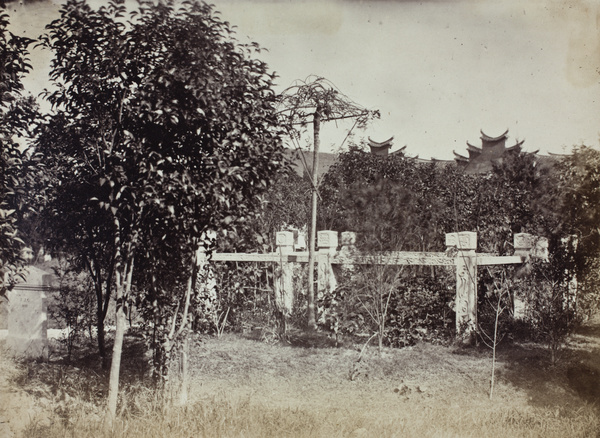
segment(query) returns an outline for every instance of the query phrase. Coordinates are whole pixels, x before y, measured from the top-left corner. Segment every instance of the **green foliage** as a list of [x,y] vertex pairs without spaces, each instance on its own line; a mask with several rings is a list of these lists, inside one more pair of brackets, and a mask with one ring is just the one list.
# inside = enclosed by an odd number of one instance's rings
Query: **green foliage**
[[568,335],[580,324],[582,315],[577,313],[577,306],[578,296],[581,292],[577,290],[577,284],[575,280],[574,271],[568,268],[568,260],[564,259],[570,257],[568,246],[563,246],[555,249],[548,262],[537,260],[531,262],[529,275],[525,276],[521,279],[521,292],[526,305],[525,320],[529,326],[531,338],[536,341],[545,343],[551,351],[551,362],[555,365],[559,358],[559,353],[566,341]]
[[[227,311],[229,330],[240,332],[255,326],[261,327],[270,326],[275,306],[273,292],[273,269],[264,264],[230,262],[215,264],[216,286],[218,292],[217,311],[224,315]],[[213,323],[212,331],[216,331],[216,324]]]
[[[34,171],[38,163],[36,158],[16,141],[19,136],[29,135],[29,123],[35,118],[35,106],[32,100],[19,98],[23,88],[22,79],[30,70],[28,47],[32,42],[30,39],[16,36],[8,32],[9,16],[0,8],[0,297],[5,295],[11,283],[15,280],[23,266],[23,261],[20,256],[24,243],[22,231],[20,233],[18,222],[28,210],[29,205],[24,200],[34,178]],[[6,273],[8,284],[4,283]]]
[[456,292],[452,279],[452,273],[439,270],[436,277],[406,277],[392,298],[391,307],[388,317],[386,337],[388,344],[395,347],[402,347],[412,345],[422,341],[433,343],[447,343],[455,335],[455,330],[453,305]]
[[[401,153],[382,157],[354,148],[342,154],[324,177],[322,187],[323,206],[319,220],[321,227],[342,231],[358,231],[359,242],[379,242],[374,245],[387,245],[392,235],[395,242],[402,241],[402,250],[443,250],[444,232],[454,231],[455,196],[467,198],[463,193],[466,188],[462,181],[467,179],[450,167],[437,167],[433,165],[423,165]],[[447,182],[455,182],[454,187]],[[453,189],[459,190],[454,194]]]
[[95,324],[95,299],[93,289],[93,283],[86,272],[77,272],[67,260],[59,258],[57,266],[53,268],[57,281],[57,291],[52,293],[48,308],[49,315],[56,323],[57,327],[65,331],[63,337],[58,340],[66,347],[67,360],[71,360],[73,350],[86,334],[91,342],[93,338],[93,328]]
[[[334,333],[337,337],[345,335],[350,336],[365,335],[382,331],[382,342],[393,347],[405,347],[421,341],[436,343],[446,343],[454,334],[454,312],[452,308],[455,290],[449,273],[439,272],[437,277],[417,277],[406,271],[401,277],[394,276],[399,267],[356,267],[356,272],[346,272],[338,279],[342,285],[330,294],[326,294],[320,302],[322,313],[320,320],[321,327]],[[384,274],[383,282],[378,280]],[[379,269],[379,273],[373,270]]]
[[[385,179],[379,179],[372,184],[354,183],[348,187],[348,196],[343,197],[342,201],[344,229],[357,232],[358,239],[357,243],[358,247],[367,251],[401,249],[410,247],[418,237],[414,231],[418,226],[417,218],[414,209],[414,199],[411,193],[398,184]],[[406,208],[397,208],[404,205]]]
[[[323,179],[323,206],[319,220],[322,227],[343,231],[361,231],[367,241],[378,240],[380,232],[374,222],[381,219],[381,226],[387,233],[400,235],[406,241],[406,250],[443,251],[444,233],[459,231],[477,231],[480,248],[485,252],[504,254],[511,253],[513,232],[530,232],[543,235],[555,225],[555,219],[548,214],[549,196],[553,193],[546,188],[551,179],[547,171],[538,167],[532,154],[510,154],[500,163],[496,163],[490,175],[466,175],[452,165],[423,164],[400,153],[382,157],[354,148],[341,155]],[[372,209],[385,209],[385,211],[370,213]]]
[[[491,173],[482,175],[466,175],[455,167],[435,164],[422,164],[399,153],[383,157],[374,155],[352,147],[348,152],[341,154],[338,161],[324,177],[322,190],[323,202],[320,219],[321,226],[340,231],[358,231],[358,247],[365,250],[392,249],[431,251],[443,251],[444,233],[459,231],[476,231],[478,236],[478,251],[502,255],[513,254],[513,233],[524,232],[547,237],[554,243],[570,233],[576,234],[585,244],[573,246],[573,259],[581,273],[578,278],[584,278],[583,271],[594,278],[590,268],[596,259],[592,255],[596,251],[597,223],[595,219],[595,181],[599,160],[595,151],[585,148],[577,152],[559,168],[540,164],[532,153],[510,153],[494,165]],[[480,292],[480,322],[485,327],[494,323],[494,312],[486,312],[486,292],[493,284],[493,278],[484,273],[480,276],[478,288]],[[582,306],[594,286],[593,281],[583,283],[578,301]],[[508,328],[509,315],[503,314],[500,321],[501,329]],[[511,284],[514,293],[519,293],[517,284]],[[552,208],[563,201],[564,209]],[[562,218],[562,211],[569,212]]]
[[276,250],[275,236],[277,232],[291,228],[298,229],[305,227],[309,220],[310,196],[311,185],[307,179],[298,175],[291,169],[287,168],[281,173],[273,176],[270,186],[259,198],[259,208],[251,212],[244,226],[233,229],[224,236],[219,237],[217,250],[221,252],[271,252]]
[[341,335],[367,335],[373,332],[368,316],[358,300],[355,285],[356,284],[352,284],[353,276],[351,272],[347,271],[342,271],[336,276],[341,286],[337,288],[329,293],[324,294],[319,303],[320,316],[318,322],[320,327],[335,334],[336,343]]
[[[261,199],[261,209],[249,219],[246,227],[233,230],[218,240],[216,250],[220,252],[272,252],[276,250],[275,238],[276,232],[291,228],[302,228],[309,220],[309,202],[311,186],[308,180],[296,174],[291,168],[276,177]],[[217,263],[210,265],[216,277],[217,298],[212,307],[217,315],[221,315],[221,323],[225,323],[223,319],[227,314],[225,329],[233,331],[242,331],[250,327],[269,327],[276,324],[275,317],[276,308],[273,293],[273,268],[267,264],[245,263]],[[196,313],[194,317],[194,327],[212,333],[216,332],[215,315]],[[306,288],[302,279],[306,272],[303,266],[297,266],[294,272],[294,283],[297,293]],[[300,323],[299,312],[305,312],[306,306],[296,305],[290,323],[295,326]],[[303,298],[302,294],[298,293],[297,299]]]
[[[600,178],[600,151],[584,146],[573,148],[573,153],[563,159],[559,166],[560,178],[558,186],[562,201],[560,237],[570,237],[572,241],[571,249],[572,259],[572,266],[580,293],[578,299],[578,311],[581,315],[588,316],[599,308],[600,298],[600,231]],[[555,245],[560,247],[560,242],[556,241]]]

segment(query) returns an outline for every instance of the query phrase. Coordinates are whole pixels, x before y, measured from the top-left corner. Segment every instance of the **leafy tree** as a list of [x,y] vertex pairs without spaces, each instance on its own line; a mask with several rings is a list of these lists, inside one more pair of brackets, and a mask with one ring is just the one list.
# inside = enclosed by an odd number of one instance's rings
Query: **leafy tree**
[[[170,297],[172,305],[157,309],[157,318],[170,314],[171,328],[163,328],[173,341],[189,329],[189,310],[199,266],[198,248],[212,244],[207,237],[212,230],[228,231],[244,225],[259,200],[256,195],[265,190],[281,166],[283,158],[274,109],[273,77],[263,62],[253,58],[259,48],[254,44],[244,46],[235,41],[230,25],[219,19],[210,6],[196,2],[188,2],[177,8],[173,2],[143,2],[126,20],[127,8],[118,1],[94,11],[85,1],[71,0],[60,10],[60,17],[49,25],[43,44],[54,52],[51,76],[58,88],[47,96],[57,112],[48,120],[47,133],[56,140],[40,143],[58,175],[51,190],[53,202],[66,189],[80,195],[74,208],[60,212],[67,217],[85,212],[85,220],[73,221],[80,239],[76,243],[82,253],[89,250],[91,242],[107,251],[104,283],[114,282],[117,308],[117,328],[112,359],[108,417],[111,421],[116,412],[118,379],[126,311],[134,283],[164,298]],[[82,232],[81,228],[95,218],[106,231]],[[162,301],[151,299],[143,302],[151,306]],[[163,275],[163,270],[170,270],[174,275]]]
[[580,319],[577,314],[575,285],[573,281],[574,271],[568,268],[571,251],[568,244],[554,249],[547,262],[535,260],[531,263],[531,270],[529,274],[520,280],[521,286],[526,303],[526,317],[531,330],[531,336],[534,340],[542,342],[548,346],[551,354],[551,362],[554,366],[559,358],[559,353],[568,336],[579,323]]
[[364,126],[371,118],[379,117],[379,111],[370,111],[354,102],[349,98],[341,93],[331,82],[321,77],[310,76],[306,81],[297,81],[281,93],[279,98],[280,116],[289,133],[296,140],[300,134],[296,126],[305,126],[310,122],[313,127],[313,162],[311,172],[311,213],[310,232],[308,245],[309,259],[308,263],[307,314],[307,327],[316,329],[316,313],[314,289],[315,245],[316,244],[318,193],[319,184],[318,177],[321,122],[345,119],[355,119],[355,125]]
[[105,338],[105,322],[114,289],[114,273],[116,265],[115,237],[111,212],[99,206],[97,202],[90,202],[91,198],[100,196],[102,188],[94,185],[94,178],[99,178],[95,168],[85,166],[85,150],[77,152],[78,145],[86,142],[75,129],[70,127],[66,114],[60,113],[51,117],[47,117],[44,124],[40,126],[37,141],[37,148],[43,156],[47,168],[38,192],[44,195],[45,202],[40,214],[40,225],[46,242],[50,250],[57,254],[63,253],[70,258],[71,269],[79,272],[86,271],[94,287],[85,291],[93,293],[96,302],[95,321],[97,332],[97,343],[102,367],[107,368],[109,364]]
[[554,202],[550,199],[552,191],[548,188],[552,186],[551,176],[547,167],[539,166],[534,154],[521,152],[508,154],[501,162],[493,164],[491,175],[478,178],[476,197],[476,208],[471,216],[472,228],[478,232],[478,240],[483,251],[497,253],[502,255],[511,253],[514,233],[527,232],[535,235],[546,236],[551,232],[554,221],[553,216],[547,207]]
[[400,153],[384,157],[365,152],[353,147],[348,152],[340,154],[337,162],[332,166],[324,177],[321,189],[324,207],[321,211],[320,222],[338,231],[358,231],[359,244],[371,242],[379,249],[386,249],[386,242],[393,246],[392,242],[401,242],[404,250],[431,250],[443,243],[445,203],[444,192],[440,189],[447,184],[438,175],[440,171],[434,165],[422,165]]
[[[562,198],[560,238],[571,238],[572,269],[577,283],[578,296],[576,301],[579,313],[583,316],[597,310],[600,302],[600,233],[600,165],[600,151],[587,146],[575,147],[572,154],[564,158],[558,167],[560,178],[558,185]],[[559,246],[565,242],[555,238],[554,246]]]
[[31,151],[21,145],[15,138],[29,135],[29,122],[35,118],[35,106],[32,100],[19,98],[23,88],[22,79],[30,70],[28,47],[32,42],[30,39],[16,36],[8,32],[9,16],[0,8],[0,297],[5,295],[10,284],[18,274],[23,262],[20,256],[24,243],[22,234],[18,228],[18,219],[27,213],[26,195],[30,186],[35,179],[31,171],[37,167],[36,157],[31,157]]

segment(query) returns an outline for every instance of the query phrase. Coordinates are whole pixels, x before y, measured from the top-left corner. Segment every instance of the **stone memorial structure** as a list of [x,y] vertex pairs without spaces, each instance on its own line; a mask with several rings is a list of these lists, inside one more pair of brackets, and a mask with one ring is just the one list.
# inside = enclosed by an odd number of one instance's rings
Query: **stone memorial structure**
[[[464,342],[471,342],[477,331],[477,266],[521,265],[534,256],[547,261],[548,253],[547,239],[521,234],[515,236],[515,255],[503,256],[476,253],[477,245],[477,233],[466,231],[446,234],[445,242],[447,247],[445,252],[421,252],[399,251],[382,252],[376,256],[362,253],[356,249],[356,234],[352,232],[341,232],[341,247],[338,251],[338,232],[329,230],[318,231],[317,248],[317,298],[322,298],[324,294],[332,291],[338,286],[332,265],[342,265],[347,269],[357,265],[402,265],[443,266],[456,268],[456,295],[454,307],[456,312],[456,335]],[[308,262],[308,252],[294,252],[294,236],[292,232],[286,231],[276,233],[277,252],[264,254],[224,253],[213,253],[210,261],[236,261],[276,263],[279,267],[274,283],[277,308],[285,315],[291,313],[294,295],[292,277],[292,264]]]
[[324,294],[332,291],[337,288],[337,282],[332,267],[332,258],[336,255],[338,244],[338,232],[326,230],[317,232],[317,245],[318,249],[317,260],[317,287],[317,298],[322,299]]
[[457,333],[462,334],[466,337],[472,337],[476,333],[477,327],[477,291],[476,287],[477,271],[477,260],[475,251],[477,247],[477,234],[473,232],[446,233],[446,246],[450,248],[455,248],[457,252],[455,257],[456,273],[456,299],[455,303],[456,319],[456,327]]
[[33,266],[29,266],[24,282],[18,284],[7,293],[8,302],[7,323],[8,331],[6,341],[6,346],[10,352],[16,356],[37,359],[48,359],[48,349],[47,326],[48,321],[47,308],[47,293],[51,288],[51,284],[54,278],[52,274]]
[[293,278],[293,264],[283,262],[283,257],[294,252],[294,233],[290,231],[276,232],[277,255],[282,256],[282,260],[279,264],[279,269],[276,273],[274,281],[275,300],[277,308],[286,318],[290,316],[293,310],[294,299]]

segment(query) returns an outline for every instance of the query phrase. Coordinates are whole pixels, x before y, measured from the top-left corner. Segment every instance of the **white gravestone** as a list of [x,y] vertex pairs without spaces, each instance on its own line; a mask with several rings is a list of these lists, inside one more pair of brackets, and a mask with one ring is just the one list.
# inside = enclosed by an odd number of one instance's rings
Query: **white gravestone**
[[41,358],[48,360],[48,349],[47,326],[48,321],[47,312],[47,293],[53,276],[47,272],[35,267],[30,266],[24,283],[17,284],[7,295],[8,299],[8,334],[6,340],[6,345],[10,352],[16,356],[36,359]]

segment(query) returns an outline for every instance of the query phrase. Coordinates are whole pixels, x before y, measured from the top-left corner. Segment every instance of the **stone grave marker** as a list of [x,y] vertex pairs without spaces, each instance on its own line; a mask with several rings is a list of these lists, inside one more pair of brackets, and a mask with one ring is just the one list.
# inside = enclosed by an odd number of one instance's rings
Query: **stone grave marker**
[[8,331],[6,341],[6,345],[10,352],[16,356],[37,359],[48,359],[48,349],[47,326],[48,322],[47,305],[47,293],[50,289],[53,275],[34,266],[28,266],[25,281],[16,285],[7,295],[8,301]]

